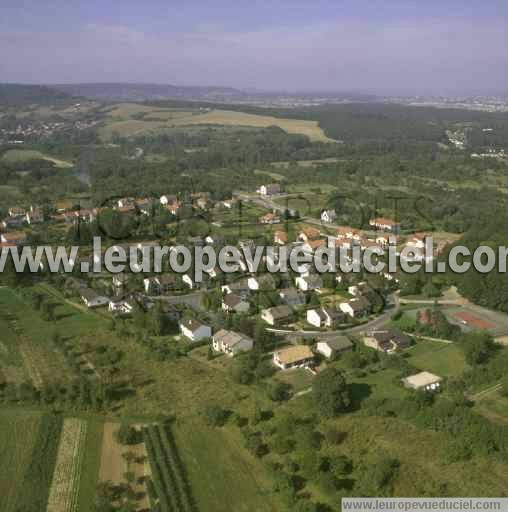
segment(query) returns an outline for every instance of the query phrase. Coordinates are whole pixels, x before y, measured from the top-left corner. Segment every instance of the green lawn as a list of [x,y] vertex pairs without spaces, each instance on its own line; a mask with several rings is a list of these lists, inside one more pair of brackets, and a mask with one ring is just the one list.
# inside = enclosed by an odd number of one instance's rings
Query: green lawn
[[463,351],[457,344],[448,344],[430,341],[420,340],[417,344],[408,351],[409,357],[408,361],[419,369],[429,371],[443,377],[457,376],[462,374],[466,367],[466,364]]
[[180,455],[186,468],[191,484],[191,488],[199,510],[209,512],[223,512],[227,511],[244,512],[277,512],[282,508],[271,491],[271,482],[264,463],[251,455],[246,451],[239,433],[235,427],[230,426],[213,429],[202,425],[200,419],[177,422],[172,428]]
[[283,382],[291,385],[293,391],[298,392],[307,389],[311,387],[314,379],[314,375],[307,370],[298,368],[290,370],[284,371],[279,371],[275,374],[274,379],[276,381]]

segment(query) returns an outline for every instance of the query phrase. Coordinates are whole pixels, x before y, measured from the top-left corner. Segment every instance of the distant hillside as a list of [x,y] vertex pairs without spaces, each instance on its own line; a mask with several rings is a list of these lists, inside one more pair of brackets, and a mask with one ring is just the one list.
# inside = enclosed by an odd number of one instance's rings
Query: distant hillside
[[34,104],[45,105],[63,103],[72,101],[72,97],[68,94],[64,92],[47,86],[35,85],[13,84],[0,84],[0,105],[14,107],[24,106]]
[[234,88],[224,87],[181,86],[158,84],[139,84],[117,83],[86,83],[84,84],[59,84],[51,85],[51,87],[70,95],[87,97],[87,98],[106,101],[112,100],[117,101],[130,101],[159,100],[170,99],[222,101],[240,100],[247,95],[243,92]]

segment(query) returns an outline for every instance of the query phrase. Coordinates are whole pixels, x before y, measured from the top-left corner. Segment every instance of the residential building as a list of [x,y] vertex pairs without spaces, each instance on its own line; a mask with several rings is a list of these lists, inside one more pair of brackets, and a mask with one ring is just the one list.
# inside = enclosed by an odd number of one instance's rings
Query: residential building
[[280,245],[286,245],[288,242],[288,236],[287,232],[280,230],[276,230],[274,234],[274,243]]
[[329,223],[333,223],[337,219],[337,215],[335,211],[336,210],[330,209],[326,210],[322,210],[320,217],[322,222]]
[[250,303],[241,296],[234,293],[228,293],[224,298],[222,302],[222,307],[223,311],[230,313],[236,313],[245,314],[249,312],[250,308]]
[[109,301],[109,298],[104,296],[100,295],[96,292],[90,288],[85,288],[80,291],[81,297],[83,301],[88,308],[95,308],[108,305]]
[[358,297],[350,300],[339,305],[340,310],[353,318],[364,316],[368,314],[370,309],[370,304],[368,300],[364,297]]
[[108,306],[108,310],[112,313],[120,315],[125,315],[129,314],[133,311],[134,307],[134,302],[126,297],[117,297],[119,298],[114,298],[109,301]]
[[400,230],[400,225],[401,224],[390,218],[382,217],[378,217],[369,220],[369,225],[373,227],[384,231],[388,231],[396,233]]
[[300,276],[296,277],[295,282],[297,288],[303,291],[320,290],[323,286],[323,281],[320,275],[316,274],[312,274],[307,276]]
[[334,336],[336,337],[318,338],[316,346],[316,351],[324,356],[329,359],[330,359],[340,353],[352,350],[353,346],[352,342],[345,336]]
[[179,327],[182,334],[192,342],[197,342],[201,340],[212,336],[212,331],[211,327],[200,322],[192,318],[188,318],[180,321]]
[[285,305],[280,305],[274,307],[268,308],[261,311],[261,317],[264,321],[273,326],[277,324],[288,323],[292,319],[293,315],[293,311],[289,306]]
[[370,331],[363,339],[364,344],[379,351],[387,353],[392,353],[398,350],[409,348],[412,342],[411,338],[397,329],[388,329],[384,330]]
[[26,234],[22,231],[13,231],[11,232],[5,232],[0,235],[0,241],[5,244],[23,245],[27,240]]
[[319,328],[324,327],[332,328],[339,324],[344,322],[344,313],[337,310],[331,307],[321,307],[307,310],[307,322],[312,325]]
[[259,222],[262,224],[276,224],[281,222],[281,218],[273,213],[269,212],[259,218]]
[[113,275],[112,282],[113,286],[117,288],[120,288],[126,286],[129,280],[129,275],[125,273],[121,272],[123,273],[118,273]]
[[310,226],[307,226],[302,229],[298,236],[298,239],[303,242],[307,242],[311,240],[316,240],[320,238],[321,237],[320,230],[314,227]]
[[250,290],[270,290],[276,288],[276,278],[271,274],[267,273],[263,274],[254,276],[248,278],[248,286]]
[[314,361],[314,355],[310,347],[306,345],[296,345],[274,352],[273,357],[273,363],[278,367],[283,370],[300,367],[307,367],[312,365]]
[[305,294],[299,290],[295,288],[284,288],[279,290],[279,297],[283,303],[289,306],[296,307],[305,305],[306,301]]
[[419,373],[412,375],[402,379],[403,384],[406,388],[431,392],[438,392],[441,388],[442,378],[438,376],[427,371],[424,371]]
[[247,278],[241,278],[237,280],[226,284],[221,286],[221,291],[228,294],[233,293],[240,295],[245,298],[250,292],[250,288],[249,287]]
[[281,185],[278,183],[273,183],[266,185],[262,185],[258,191],[261,195],[268,196],[277,194],[281,193]]
[[212,346],[215,351],[222,352],[230,356],[233,356],[239,353],[252,350],[254,343],[251,338],[243,334],[223,329],[214,334],[212,338]]

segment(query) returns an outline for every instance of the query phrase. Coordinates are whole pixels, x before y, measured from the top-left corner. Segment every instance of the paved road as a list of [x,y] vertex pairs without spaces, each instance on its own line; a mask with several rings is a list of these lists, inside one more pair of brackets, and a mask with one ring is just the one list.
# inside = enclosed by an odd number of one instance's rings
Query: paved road
[[298,330],[288,330],[271,328],[267,328],[268,331],[278,334],[295,335],[299,335],[305,337],[313,337],[317,335],[321,337],[334,337],[338,335],[353,334],[358,334],[367,331],[374,330],[381,327],[390,320],[391,316],[400,310],[400,303],[398,293],[395,293],[388,297],[387,305],[383,313],[374,319],[363,324],[346,329],[331,331],[320,331]]

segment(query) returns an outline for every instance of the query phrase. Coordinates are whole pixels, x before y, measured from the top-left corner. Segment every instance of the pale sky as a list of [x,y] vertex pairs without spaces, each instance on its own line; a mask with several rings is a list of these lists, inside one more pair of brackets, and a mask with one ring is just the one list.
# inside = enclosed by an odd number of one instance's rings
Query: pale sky
[[77,0],[0,0],[0,82],[47,83],[80,82],[126,82],[169,83],[179,85],[214,85],[271,90],[356,91],[383,94],[419,94],[508,93],[508,3],[504,0],[463,1],[449,0],[360,0],[352,1],[310,0],[246,1],[220,0],[175,2],[164,0],[83,1]]

